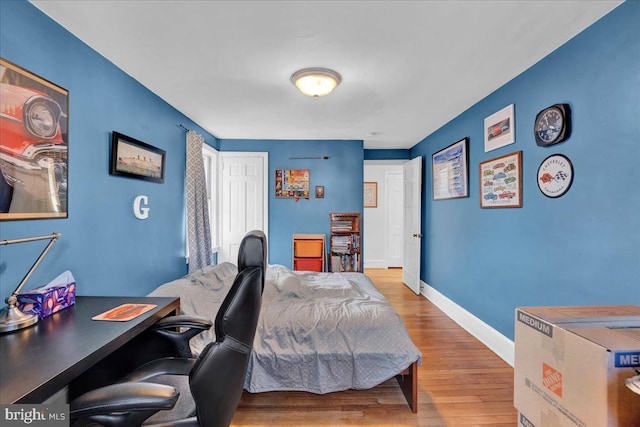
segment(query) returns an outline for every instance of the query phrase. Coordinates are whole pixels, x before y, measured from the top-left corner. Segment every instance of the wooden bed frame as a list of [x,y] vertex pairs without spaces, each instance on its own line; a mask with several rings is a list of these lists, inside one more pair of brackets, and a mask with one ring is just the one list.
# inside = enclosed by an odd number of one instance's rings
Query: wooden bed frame
[[406,369],[397,375],[395,377],[408,403],[412,413],[416,414],[418,411],[418,362],[415,361]]

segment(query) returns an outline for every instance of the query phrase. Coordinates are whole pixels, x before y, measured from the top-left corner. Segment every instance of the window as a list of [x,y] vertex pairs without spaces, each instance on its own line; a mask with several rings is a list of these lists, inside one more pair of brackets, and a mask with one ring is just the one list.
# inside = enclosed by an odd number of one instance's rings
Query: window
[[218,177],[217,170],[218,158],[218,151],[206,144],[203,144],[203,153],[204,167],[207,185],[207,192],[209,217],[212,241],[212,247],[213,253],[219,252],[219,244],[218,221],[219,215],[217,210],[218,206],[218,193],[217,189]]

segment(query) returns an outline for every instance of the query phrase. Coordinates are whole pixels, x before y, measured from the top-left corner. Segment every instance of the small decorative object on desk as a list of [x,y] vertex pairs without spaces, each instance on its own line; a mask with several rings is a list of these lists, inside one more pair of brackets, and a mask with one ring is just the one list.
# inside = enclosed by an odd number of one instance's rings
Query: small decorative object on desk
[[18,294],[17,299],[18,308],[22,311],[37,314],[40,318],[44,318],[65,308],[72,306],[75,302],[75,294],[76,282],[71,272],[68,269],[43,287],[29,290],[22,293]]
[[154,304],[148,304],[126,303],[93,317],[92,320],[121,321],[127,321],[133,319],[142,314],[158,306]]

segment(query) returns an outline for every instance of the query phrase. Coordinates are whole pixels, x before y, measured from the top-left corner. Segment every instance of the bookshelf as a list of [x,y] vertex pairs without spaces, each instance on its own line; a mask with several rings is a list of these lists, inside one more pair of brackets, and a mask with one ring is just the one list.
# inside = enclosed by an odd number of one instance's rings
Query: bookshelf
[[361,239],[361,213],[330,213],[330,266],[332,272],[362,272]]
[[292,241],[292,265],[294,271],[309,271],[322,272],[326,271],[325,252],[325,234],[294,234]]

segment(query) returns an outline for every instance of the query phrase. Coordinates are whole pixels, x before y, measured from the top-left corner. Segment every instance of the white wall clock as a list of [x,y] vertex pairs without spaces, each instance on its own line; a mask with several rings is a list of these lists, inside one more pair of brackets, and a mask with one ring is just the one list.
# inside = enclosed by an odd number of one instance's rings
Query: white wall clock
[[542,162],[538,169],[537,178],[538,187],[545,196],[552,198],[560,197],[568,191],[572,184],[574,174],[572,162],[565,156],[560,154],[556,154],[548,157]]

